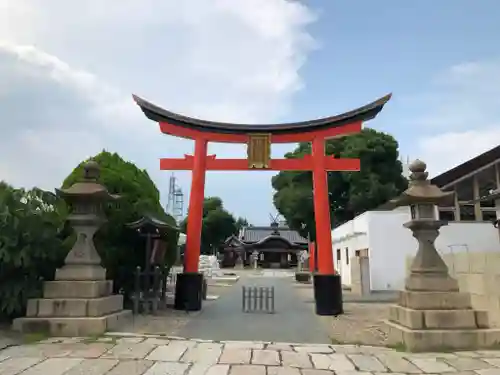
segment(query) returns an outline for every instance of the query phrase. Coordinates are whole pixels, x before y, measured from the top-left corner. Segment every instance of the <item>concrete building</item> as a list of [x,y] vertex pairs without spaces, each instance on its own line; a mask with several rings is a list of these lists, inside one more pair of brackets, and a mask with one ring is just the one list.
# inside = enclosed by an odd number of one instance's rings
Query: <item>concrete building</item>
[[[407,259],[415,254],[417,243],[409,230],[403,227],[403,223],[410,220],[409,207],[401,207],[394,209],[389,205],[385,205],[378,210],[369,211],[332,230],[333,248],[333,255],[336,268],[341,275],[343,284],[352,287],[353,291],[366,294],[371,290],[400,290],[404,285]],[[456,191],[453,207],[439,207],[439,215],[442,220],[449,220],[449,225],[441,228],[436,244],[437,249],[442,255],[466,252],[500,252],[499,232],[491,222],[500,219],[500,199],[491,192],[500,188],[500,145],[432,179],[432,183],[437,185],[445,191]]]

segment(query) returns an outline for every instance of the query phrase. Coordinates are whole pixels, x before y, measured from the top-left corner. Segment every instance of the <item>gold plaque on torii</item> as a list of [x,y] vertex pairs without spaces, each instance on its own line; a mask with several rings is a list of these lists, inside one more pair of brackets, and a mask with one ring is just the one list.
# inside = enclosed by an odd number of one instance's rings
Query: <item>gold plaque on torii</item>
[[269,168],[269,164],[271,153],[271,134],[261,134],[248,134],[249,137],[247,146],[248,162],[249,168],[254,169],[264,169]]

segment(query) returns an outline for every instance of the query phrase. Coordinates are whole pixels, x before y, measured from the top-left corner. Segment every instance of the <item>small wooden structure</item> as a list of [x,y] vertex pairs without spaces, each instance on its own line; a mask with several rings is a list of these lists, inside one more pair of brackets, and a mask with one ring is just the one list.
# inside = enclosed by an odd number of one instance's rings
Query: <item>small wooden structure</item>
[[134,280],[134,314],[141,313],[147,314],[150,312],[155,313],[160,309],[166,308],[167,302],[167,279],[169,271],[165,266],[165,257],[167,249],[167,244],[165,239],[170,231],[179,231],[179,228],[163,221],[151,215],[146,215],[126,226],[137,231],[139,235],[146,238],[145,259],[143,271],[139,265],[135,271]]

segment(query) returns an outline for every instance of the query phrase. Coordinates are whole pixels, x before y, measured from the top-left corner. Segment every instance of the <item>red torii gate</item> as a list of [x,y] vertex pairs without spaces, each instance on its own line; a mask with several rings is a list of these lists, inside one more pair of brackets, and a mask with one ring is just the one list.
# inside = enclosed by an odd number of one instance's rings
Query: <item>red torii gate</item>
[[[160,170],[192,170],[192,182],[189,202],[184,272],[178,275],[175,296],[175,308],[196,311],[201,309],[203,277],[198,271],[198,266],[200,251],[205,180],[206,170],[248,171],[265,170],[312,171],[316,233],[317,258],[315,262],[318,270],[314,277],[314,292],[316,304],[316,314],[321,315],[337,315],[343,313],[340,275],[334,273],[331,225],[327,178],[327,171],[359,171],[360,167],[359,159],[339,159],[325,155],[325,140],[358,132],[362,129],[362,122],[372,119],[379,113],[390,98],[389,94],[367,105],[340,115],[309,121],[284,124],[250,125],[215,122],[191,118],[165,110],[137,96],[133,95],[135,101],[149,119],[158,122],[162,133],[195,140],[194,155],[186,155],[182,158],[160,158]],[[312,142],[312,154],[293,159],[270,159],[271,143],[297,143],[300,142]],[[240,143],[248,145],[248,159],[217,159],[215,155],[207,155],[207,142]]]

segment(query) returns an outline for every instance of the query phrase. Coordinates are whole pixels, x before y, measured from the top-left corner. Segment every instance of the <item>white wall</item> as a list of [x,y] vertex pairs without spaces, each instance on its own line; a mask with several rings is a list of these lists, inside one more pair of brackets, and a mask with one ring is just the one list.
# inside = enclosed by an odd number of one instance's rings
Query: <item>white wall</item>
[[[410,230],[402,225],[411,219],[408,207],[401,207],[393,211],[369,211],[348,222],[332,231],[333,249],[334,262],[341,265],[337,268],[342,276],[342,284],[351,285],[350,263],[348,266],[345,257],[345,248],[349,247],[350,257],[354,255],[354,251],[359,249],[368,248],[370,263],[370,281],[372,290],[398,290],[403,288],[406,274],[406,257],[415,255],[418,245]],[[479,222],[452,222],[440,229],[440,235],[436,241],[436,248],[440,253],[445,254],[452,252],[466,251],[477,252],[500,251],[500,243],[497,230],[491,223]],[[341,261],[337,262],[336,255],[337,248],[341,248]],[[365,234],[352,235],[356,232],[364,232]]]
[[403,223],[410,221],[410,213],[408,208],[404,207],[394,211],[371,211],[369,217],[369,251],[370,273],[370,284],[372,290],[397,290],[403,288],[405,273],[407,255],[416,253],[417,241],[411,236],[411,231],[403,227]]
[[[367,212],[358,216],[354,219],[334,229],[332,233],[333,256],[335,269],[340,273],[344,285],[351,285],[351,271],[350,264],[348,264],[350,258],[354,256],[356,250],[368,248],[368,220],[369,212]],[[340,249],[341,258],[337,260],[337,249]],[[346,258],[346,248],[349,255]]]
[[[369,225],[370,241],[370,277],[372,290],[396,290],[404,288],[404,280],[406,275],[405,264],[407,256],[415,256],[418,245],[410,230],[403,227],[403,223],[409,220],[409,213],[375,212],[370,217]],[[442,254],[461,251],[479,252],[500,251],[500,243],[497,232],[491,223],[479,222],[450,222],[447,226],[441,227],[439,236],[436,241],[436,249]]]

